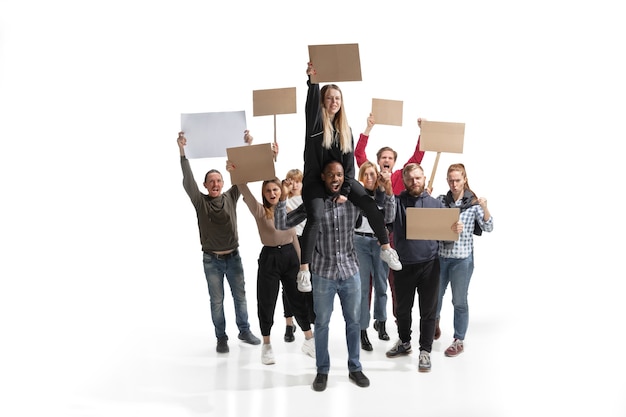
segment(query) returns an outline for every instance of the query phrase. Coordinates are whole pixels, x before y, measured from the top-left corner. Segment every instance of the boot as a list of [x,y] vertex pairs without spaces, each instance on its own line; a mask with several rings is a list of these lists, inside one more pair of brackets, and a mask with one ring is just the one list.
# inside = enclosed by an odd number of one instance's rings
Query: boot
[[374,329],[378,331],[378,336],[380,340],[384,340],[386,341],[390,340],[389,336],[386,331],[385,326],[386,321],[379,321],[375,320],[373,325]]
[[296,327],[295,324],[291,324],[293,325],[287,325],[284,337],[284,341],[290,343],[288,342],[293,342],[295,339],[294,332],[296,331]]
[[436,319],[435,324],[434,340],[438,340],[440,338],[441,334],[440,326],[439,325],[440,319]]
[[361,345],[362,349],[368,351],[372,351],[373,349],[371,342],[369,340],[366,330],[361,330]]

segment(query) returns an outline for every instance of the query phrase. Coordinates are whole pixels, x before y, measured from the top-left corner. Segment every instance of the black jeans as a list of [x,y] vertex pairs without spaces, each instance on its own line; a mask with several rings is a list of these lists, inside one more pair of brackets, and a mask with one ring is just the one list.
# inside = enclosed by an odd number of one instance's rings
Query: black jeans
[[412,314],[416,291],[418,296],[420,319],[420,335],[419,339],[420,349],[431,353],[434,335],[436,314],[438,305],[440,266],[438,256],[433,260],[415,264],[403,264],[402,270],[394,272],[394,281],[396,297],[396,312],[399,337],[402,342],[409,342],[411,338]]

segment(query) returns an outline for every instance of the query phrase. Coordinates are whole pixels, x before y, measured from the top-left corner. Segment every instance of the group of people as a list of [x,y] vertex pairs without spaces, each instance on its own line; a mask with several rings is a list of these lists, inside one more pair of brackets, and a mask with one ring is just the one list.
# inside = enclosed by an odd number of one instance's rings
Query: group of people
[[[265,365],[275,363],[270,334],[281,284],[286,328],[284,341],[293,342],[293,317],[306,335],[302,350],[316,360],[317,374],[312,384],[314,391],[326,390],[330,364],[328,347],[329,327],[335,296],[340,298],[345,325],[349,379],[362,388],[371,383],[363,372],[359,351],[373,349],[366,332],[371,318],[370,303],[374,299],[374,328],[381,340],[390,340],[386,329],[387,311],[387,280],[391,288],[393,308],[399,339],[385,355],[393,359],[411,353],[412,311],[417,293],[419,309],[419,372],[430,372],[432,344],[442,334],[439,326],[443,295],[450,284],[454,309],[454,340],[444,355],[453,357],[461,353],[469,320],[467,298],[469,282],[473,271],[473,235],[493,230],[493,221],[485,198],[479,198],[469,187],[463,164],[452,164],[447,171],[448,192],[436,198],[425,188],[426,178],[420,164],[424,155],[419,149],[419,137],[414,154],[400,171],[394,169],[398,153],[386,146],[377,153],[377,166],[366,159],[365,148],[375,121],[371,114],[355,148],[340,88],[331,83],[321,87],[310,80],[316,69],[308,62],[307,69],[306,134],[304,152],[304,172],[292,169],[284,180],[268,179],[262,184],[262,203],[256,200],[246,184],[234,184],[222,194],[223,178],[217,170],[210,170],[203,181],[209,195],[202,193],[196,185],[184,152],[186,140],[182,131],[178,138],[184,187],[196,210],[218,352],[228,352],[223,304],[225,276],[229,283],[235,303],[236,322],[240,340],[257,345],[262,342],[250,331],[246,302],[243,269],[238,250],[236,203],[241,194],[255,220],[263,246],[258,261],[257,284],[257,310],[263,341],[260,358]],[[413,207],[459,207],[460,219],[449,227],[460,237],[454,241],[416,240],[406,238],[406,209]],[[247,130],[243,140],[251,144],[252,138]],[[227,160],[226,171],[232,171],[236,168]],[[355,160],[359,168],[358,180],[355,176]]]

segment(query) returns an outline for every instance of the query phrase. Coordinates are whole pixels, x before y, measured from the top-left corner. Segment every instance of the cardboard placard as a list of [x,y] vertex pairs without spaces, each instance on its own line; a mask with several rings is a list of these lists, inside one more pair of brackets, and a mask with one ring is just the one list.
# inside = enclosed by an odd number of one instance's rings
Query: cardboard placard
[[282,114],[291,114],[297,112],[296,91],[296,87],[289,88],[283,88],[259,90],[253,90],[253,116],[275,115]]
[[460,212],[460,208],[422,208],[408,207],[406,210],[406,238],[414,240],[436,240],[457,241],[460,236],[451,230],[452,225],[459,220]]
[[420,150],[425,151],[429,151],[455,153],[463,153],[463,148],[465,127],[465,123],[440,122],[423,120],[421,123],[420,136]]
[[313,83],[351,81],[362,81],[360,59],[358,44],[308,45],[309,59],[317,73],[312,75],[311,79]]
[[246,126],[245,111],[228,112],[190,113],[181,113],[181,131],[183,131],[187,141],[185,148],[185,154],[188,159],[216,157],[222,157],[226,156],[226,148],[230,146],[238,146],[244,144],[243,137]]
[[403,108],[403,101],[382,99],[372,98],[372,109],[371,111],[374,117],[376,124],[398,126],[402,126]]
[[235,169],[230,171],[231,177],[231,184],[239,184],[258,181],[268,180],[276,177],[273,155],[270,142],[265,144],[252,145],[230,148],[226,149],[228,160],[234,165]]

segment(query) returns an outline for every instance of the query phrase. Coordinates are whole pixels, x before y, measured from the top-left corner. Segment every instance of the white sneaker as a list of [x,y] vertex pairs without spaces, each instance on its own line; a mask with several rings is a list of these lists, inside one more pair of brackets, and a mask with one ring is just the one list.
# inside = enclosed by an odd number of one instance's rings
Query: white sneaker
[[300,270],[297,275],[296,279],[297,283],[297,287],[300,292],[310,292],[312,291],[311,280],[311,275],[309,270]]
[[262,347],[262,353],[261,357],[262,361],[263,364],[268,365],[275,364],[275,359],[271,344],[263,344]]
[[305,339],[305,340],[302,346],[302,351],[311,357],[314,358],[316,357],[315,345],[315,341],[314,337],[313,337],[309,339]]
[[384,262],[386,262],[391,269],[397,271],[402,270],[402,265],[399,260],[398,253],[392,248],[388,248],[390,249],[381,250],[380,257]]

